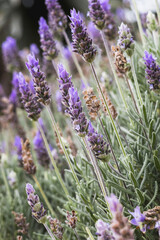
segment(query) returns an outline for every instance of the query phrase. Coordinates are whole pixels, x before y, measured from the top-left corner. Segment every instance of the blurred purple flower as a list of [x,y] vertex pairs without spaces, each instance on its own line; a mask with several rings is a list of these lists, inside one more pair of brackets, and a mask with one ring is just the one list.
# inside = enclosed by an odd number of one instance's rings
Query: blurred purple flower
[[115,240],[115,239],[111,233],[110,225],[109,224],[105,222],[100,219],[96,222],[95,228],[96,226],[97,231],[96,234],[98,237],[98,239],[96,240]]
[[11,72],[18,69],[19,71],[21,63],[20,62],[19,53],[16,41],[15,39],[11,37],[7,37],[6,39],[7,40],[2,43],[2,49],[3,59],[7,70]]
[[153,54],[149,54],[146,50],[145,52],[144,51],[145,55],[144,57],[143,57],[145,65],[146,65],[145,74],[146,72],[146,77],[150,86],[150,90],[152,90],[156,92],[160,92],[160,67],[156,62],[156,58],[151,55]]
[[30,46],[30,50],[31,54],[35,55],[36,58],[39,58],[40,51],[38,47],[35,43],[32,43]]
[[43,55],[47,60],[51,60],[57,57],[58,53],[58,51],[56,47],[56,43],[53,38],[52,33],[51,33],[48,25],[47,24],[46,20],[42,17],[41,17],[39,21],[39,31],[38,31],[40,36],[41,48],[43,51]]

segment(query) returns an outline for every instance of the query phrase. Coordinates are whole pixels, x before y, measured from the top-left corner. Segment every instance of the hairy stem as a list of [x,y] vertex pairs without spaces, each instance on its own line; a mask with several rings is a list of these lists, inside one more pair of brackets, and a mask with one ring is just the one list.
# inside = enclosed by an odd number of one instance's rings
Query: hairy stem
[[[103,195],[109,211],[110,211],[109,204],[108,203],[107,199],[106,201],[106,196],[108,195],[107,190],[104,183],[104,179],[103,178],[100,170],[96,159],[91,150],[88,144],[88,142],[85,136],[84,138],[82,138],[84,145],[86,149],[91,162],[94,169],[94,171],[96,175],[98,182],[100,186],[101,191]],[[112,213],[110,212],[110,213],[112,217]]]
[[46,229],[48,233],[52,240],[56,240],[56,239],[53,235],[50,229],[47,225],[48,224],[44,224],[44,226]]
[[136,0],[132,0],[132,1],[134,8],[136,16],[136,18],[139,30],[142,42],[144,48],[145,44],[145,40],[143,30],[141,21],[139,13],[137,7]]
[[143,101],[140,90],[137,77],[135,70],[133,58],[133,55],[130,59],[131,61],[131,68],[133,75],[133,77],[136,89],[137,94],[140,102],[141,108],[143,105]]
[[117,138],[119,144],[121,148],[123,154],[126,158],[126,153],[124,148],[120,137],[117,129],[112,116],[110,112],[109,108],[107,104],[107,102],[102,91],[99,80],[95,71],[93,64],[91,62],[90,66],[91,64],[91,68],[96,81],[100,92],[105,105],[109,115],[110,120],[112,125]]
[[52,64],[55,71],[56,73],[57,78],[58,76],[57,66],[54,60],[52,60]]
[[72,163],[70,159],[70,157],[66,149],[61,136],[58,129],[57,125],[51,110],[49,106],[46,107],[52,123],[53,125],[53,129],[56,133],[58,137],[58,139],[60,143],[61,147],[63,151],[69,166],[73,176],[77,184],[77,185],[81,186],[80,185],[78,178],[76,174]]
[[41,194],[46,204],[52,215],[52,216],[56,217],[56,214],[53,209],[46,196],[37,178],[34,174],[33,176],[32,176]]
[[59,181],[65,193],[67,198],[68,198],[69,194],[69,193],[62,178],[58,168],[54,159],[51,152],[49,145],[43,130],[40,124],[38,122],[38,127],[40,131],[46,147],[48,154],[50,158],[56,174]]
[[70,51],[72,55],[72,58],[78,71],[80,76],[83,81],[84,79],[85,84],[88,85],[88,83],[86,78],[83,73],[82,69],[79,63],[75,54],[72,50],[71,44],[67,34],[65,31],[63,31],[63,35]]

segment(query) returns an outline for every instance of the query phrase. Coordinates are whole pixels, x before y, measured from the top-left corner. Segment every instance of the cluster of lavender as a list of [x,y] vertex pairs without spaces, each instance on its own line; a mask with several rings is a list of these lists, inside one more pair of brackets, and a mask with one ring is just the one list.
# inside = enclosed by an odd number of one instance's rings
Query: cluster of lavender
[[145,72],[146,74],[146,78],[148,81],[150,90],[152,90],[159,93],[160,89],[160,67],[156,62],[156,58],[153,57],[151,53],[150,55],[147,51],[145,51],[144,62],[146,66]]
[[[47,107],[54,124],[54,117],[49,106],[51,102],[51,93],[45,74],[41,69],[40,65],[41,61],[40,52],[35,44],[30,45],[30,54],[28,56],[25,51],[19,52],[15,39],[9,37],[2,45],[3,56],[6,68],[13,73],[13,78],[12,83],[13,87],[9,100],[14,105],[14,109],[18,108],[25,109],[29,118],[35,121],[39,120],[39,124],[42,129],[44,134],[43,138],[40,131],[36,132],[33,142],[38,161],[44,167],[48,167],[50,163],[50,157],[51,145],[46,150],[47,132],[40,117],[43,107]],[[106,187],[101,172],[103,165],[106,165],[108,175],[112,175],[112,183],[108,177],[105,179],[109,187],[108,192],[114,189],[117,193],[120,187],[126,194],[120,193],[122,204],[125,199],[129,198],[128,202],[123,205],[132,210],[134,202],[131,201],[132,192],[126,186],[123,168],[121,174],[121,167],[112,165],[112,160],[108,163],[110,156],[110,149],[111,147],[114,161],[120,152],[118,150],[115,157],[110,143],[110,148],[102,134],[98,133],[86,116],[77,90],[72,83],[72,78],[62,64],[58,64],[58,77],[59,91],[57,93],[57,101],[60,102],[60,111],[64,110],[65,113],[70,116],[73,127],[76,132],[83,140],[87,140],[86,149],[92,150],[94,157],[102,162],[97,164],[95,174],[99,170],[100,172],[97,178],[103,193],[106,196],[101,185]],[[108,211],[110,211],[112,219],[105,222],[99,219],[96,224],[98,240],[134,240],[134,230],[130,224],[137,226],[145,234],[147,230],[158,229],[160,235],[160,207],[157,206],[141,213],[139,205],[134,210],[134,212],[128,211],[134,218],[131,221],[125,216],[123,206],[114,194],[105,199],[108,204]],[[48,11],[48,23],[42,16],[39,21],[39,31],[41,47],[44,59],[42,60],[53,64],[56,70],[54,59],[58,56],[59,50],[54,39],[53,33],[60,33],[66,36],[67,18],[65,14],[57,0],[45,0]],[[113,40],[116,34],[115,27],[115,23],[111,11],[111,7],[108,0],[89,0],[89,13],[92,23],[89,24],[92,29],[91,31],[98,40],[105,35],[108,40]],[[90,64],[94,74],[93,62],[96,58],[97,48],[93,45],[93,41],[88,34],[87,29],[80,13],[73,9],[70,16],[73,45],[73,52],[78,53],[86,62]],[[124,76],[128,70],[127,57],[132,57],[135,45],[131,32],[127,25],[122,23],[119,28],[118,46],[114,48],[115,64],[120,77]],[[28,204],[30,205],[33,218],[39,223],[46,225],[48,220],[52,232],[50,236],[54,239],[52,233],[59,239],[63,239],[63,228],[59,220],[49,217],[47,220],[47,214],[43,205],[40,201],[39,196],[35,194],[35,190],[31,184],[27,183],[26,189]],[[31,155],[30,144],[28,139],[24,141],[17,135],[14,142],[17,149],[17,154],[20,164],[29,175],[35,179],[36,167]],[[160,93],[160,67],[157,63],[155,58],[146,50],[144,58],[146,78],[148,81],[150,89],[156,93]],[[108,125],[106,123],[106,131],[99,116],[100,112],[100,101],[94,93],[92,88],[85,90],[86,102],[91,120],[100,120],[101,126],[110,142],[109,131]],[[107,115],[109,111],[112,116],[111,120],[113,124],[117,117],[117,112],[99,81],[95,73],[103,98],[100,100]],[[151,139],[152,143],[151,155],[154,155],[153,162],[158,169],[159,146],[153,153],[155,140],[152,132],[153,128],[150,122],[148,143]],[[67,212],[67,225],[74,230],[76,237],[77,216],[74,210],[72,213]],[[86,200],[81,193],[85,207],[92,216],[93,220],[97,219],[92,212],[94,208],[89,200],[91,196],[87,195]],[[138,179],[129,173],[126,179],[129,187],[134,188],[137,183]],[[65,146],[62,150],[62,142],[57,133],[64,139],[57,126],[56,132],[57,142],[63,154],[65,153]],[[27,60],[26,65],[30,73],[32,79],[27,75],[23,69],[24,65],[22,61],[27,55]],[[64,189],[66,187],[57,168],[55,162],[54,169],[60,180],[59,180]],[[122,151],[130,164],[130,153],[127,148]],[[137,196],[143,198],[146,193],[142,194],[138,187],[135,189]],[[67,58],[71,58],[72,54],[67,47],[66,52]],[[94,197],[99,204],[96,191],[94,187]],[[112,170],[117,174],[118,178],[114,178]],[[122,147],[121,139],[119,136],[118,143]],[[106,212],[104,205],[100,210],[102,211]],[[129,165],[130,171],[134,172],[134,169]],[[72,204],[72,197],[71,200],[66,204]],[[121,186],[116,186],[119,180]],[[120,136],[118,130],[115,135]],[[149,205],[155,200],[152,198]],[[82,191],[79,185],[78,191]],[[127,205],[130,200],[131,206]],[[137,159],[141,158],[139,153]],[[148,138],[147,134],[143,139]],[[122,160],[122,155],[118,157]],[[45,145],[43,139],[46,139]],[[143,120],[141,124],[143,128]],[[143,146],[140,142],[139,146]],[[148,196],[148,200],[152,197]],[[121,128],[119,127],[121,135]]]
[[27,199],[29,206],[30,204],[32,215],[36,220],[36,221],[40,223],[45,224],[46,220],[47,220],[46,211],[43,205],[40,201],[39,197],[36,193],[35,195],[35,190],[31,184],[27,183],[26,186]]

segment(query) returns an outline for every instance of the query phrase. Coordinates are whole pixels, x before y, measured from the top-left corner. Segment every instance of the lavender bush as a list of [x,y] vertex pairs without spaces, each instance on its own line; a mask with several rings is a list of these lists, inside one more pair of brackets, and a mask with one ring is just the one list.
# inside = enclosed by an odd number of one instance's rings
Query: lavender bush
[[[41,16],[38,29],[41,53],[38,46],[34,43],[29,46],[27,50],[20,50],[16,41],[13,37],[7,37],[2,44],[2,56],[6,71],[9,73],[12,90],[8,97],[0,85],[0,165],[1,169],[0,180],[0,202],[1,206],[0,217],[0,239],[57,240],[85,240],[160,240],[160,202],[159,198],[160,184],[160,61],[159,47],[160,43],[159,36],[160,10],[157,4],[157,20],[153,13],[149,12],[146,18],[146,22],[143,26],[134,0],[131,6],[127,2],[127,8],[132,7],[136,14],[137,25],[129,23],[125,17],[125,23],[117,22],[117,18],[112,11],[112,3],[107,0],[88,0],[88,15],[84,16],[74,9],[70,11],[68,18],[57,0],[46,0],[45,4],[48,11],[48,22]],[[72,39],[71,43],[66,32],[67,27],[70,27]],[[67,45],[64,46],[64,39]]]

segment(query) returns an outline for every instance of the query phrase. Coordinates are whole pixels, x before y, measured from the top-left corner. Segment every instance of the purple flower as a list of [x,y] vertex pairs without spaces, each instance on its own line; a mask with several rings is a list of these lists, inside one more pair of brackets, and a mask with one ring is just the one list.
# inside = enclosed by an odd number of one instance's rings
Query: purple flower
[[30,73],[33,78],[35,91],[36,91],[37,101],[46,105],[50,104],[51,98],[50,90],[47,81],[45,80],[46,78],[44,72],[43,73],[40,69],[39,61],[38,59],[36,60],[35,56],[31,54],[29,54],[27,58],[28,60],[28,62],[26,64],[27,67],[30,72]]
[[92,21],[99,30],[102,30],[104,28],[105,24],[105,13],[99,1],[100,0],[89,0],[89,14]]
[[122,22],[119,28],[118,35],[119,33],[118,45],[120,46],[121,50],[126,52],[128,56],[132,56],[134,49],[134,44],[133,37],[128,26],[123,23]]
[[32,43],[30,46],[30,50],[31,54],[35,55],[36,58],[38,58],[40,53],[40,51],[38,47],[35,43]]
[[37,222],[45,224],[46,220],[47,220],[46,215],[46,210],[44,208],[43,204],[41,203],[39,198],[37,194],[35,196],[35,190],[31,184],[27,183],[26,186],[27,200],[29,205],[30,205],[32,213],[32,217],[36,219],[37,221]]
[[73,51],[80,54],[86,62],[92,63],[95,58],[96,54],[96,49],[93,47],[91,38],[89,36],[85,25],[79,11],[78,14],[74,8],[72,11],[71,9],[71,18],[70,16],[71,24],[71,28],[73,44]]
[[19,56],[17,44],[15,39],[11,37],[7,37],[6,41],[2,43],[2,49],[3,59],[7,70],[11,72],[14,70],[19,69],[20,69],[20,65],[21,65]]
[[21,140],[20,136],[16,136],[15,138],[14,145],[16,147],[17,151],[18,160],[21,167],[23,165],[22,154],[22,147]]
[[55,40],[54,42],[53,37],[50,31],[46,21],[42,16],[39,21],[39,31],[38,31],[40,36],[41,48],[43,51],[43,55],[47,60],[51,60],[57,57],[58,53],[58,49],[57,51]]
[[19,85],[19,89],[21,94],[22,100],[22,104],[23,102],[24,107],[28,114],[28,117],[35,121],[37,121],[40,116],[41,110],[41,109],[37,101],[37,97],[33,95],[33,94],[30,88],[28,83],[26,82],[22,73],[19,73],[18,76]]
[[54,33],[56,31],[60,32],[64,31],[67,27],[67,17],[61,7],[58,1],[59,0],[45,0],[45,2],[49,15],[49,25],[51,29],[53,29]]
[[116,25],[114,20],[113,15],[111,12],[111,7],[109,3],[109,0],[100,0],[100,3],[103,10],[105,14],[104,18],[105,22],[105,24],[103,30],[106,36],[109,40],[113,40],[115,38],[116,34]]
[[[37,131],[37,132],[33,140],[34,148],[36,152],[38,161],[40,164],[41,165],[47,167],[49,166],[50,160],[48,153],[44,144],[44,142],[41,135],[40,131]],[[39,122],[45,133],[46,136],[46,132],[47,132],[43,123],[42,119],[40,117]]]
[[62,99],[63,101],[62,96],[62,95],[60,91],[58,89],[56,92],[55,100],[56,98],[57,109],[59,112],[63,112],[64,114],[65,110],[65,107],[62,103]]
[[103,136],[103,135],[98,134],[93,127],[91,123],[92,122],[89,122],[88,129],[88,131],[87,138],[90,144],[90,146],[97,159],[104,161],[107,161],[108,159],[108,154],[110,153],[109,149],[109,145],[104,141]]
[[152,90],[156,92],[159,92],[160,90],[160,67],[156,62],[156,58],[153,57],[151,53],[150,55],[147,51],[145,51],[145,55],[143,59],[144,59],[146,67],[145,71],[146,75],[146,77],[150,86],[150,90]]
[[17,94],[15,89],[12,89],[12,91],[9,97],[10,102],[14,105],[16,106],[17,100]]
[[130,212],[129,210],[129,213],[134,217],[131,221],[131,224],[135,225],[140,227],[140,229],[142,232],[146,232],[146,224],[144,224],[145,218],[145,216],[141,213],[140,208],[138,205],[134,210],[134,212]]
[[74,89],[74,87],[70,87],[68,93],[69,91],[69,111],[68,111],[70,115],[73,125],[74,128],[77,132],[80,137],[84,137],[87,133],[88,129],[88,123],[84,112],[82,112],[82,105],[79,97],[78,94],[77,90]]
[[59,79],[58,77],[59,87],[60,91],[62,95],[62,102],[66,108],[66,112],[68,111],[69,103],[69,88],[71,88],[73,85],[71,81],[72,77],[68,75],[70,74],[67,72],[62,64],[59,64],[58,67],[58,71]]
[[24,109],[24,107],[22,103],[20,90],[19,89],[19,81],[18,79],[19,75],[16,71],[15,73],[14,71],[12,81],[12,87],[13,85],[12,91],[10,95],[10,100],[15,106],[20,108],[23,109]]
[[111,231],[109,223],[107,223],[103,221],[100,219],[96,222],[95,228],[96,226],[97,231],[96,234],[98,237],[98,239],[96,240],[115,240],[115,239],[111,233]]
[[110,13],[111,7],[110,3],[109,5],[109,0],[100,0],[100,3],[102,7],[106,14],[107,12],[107,14]]

